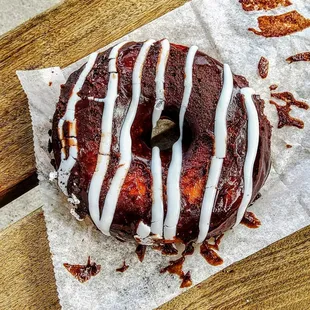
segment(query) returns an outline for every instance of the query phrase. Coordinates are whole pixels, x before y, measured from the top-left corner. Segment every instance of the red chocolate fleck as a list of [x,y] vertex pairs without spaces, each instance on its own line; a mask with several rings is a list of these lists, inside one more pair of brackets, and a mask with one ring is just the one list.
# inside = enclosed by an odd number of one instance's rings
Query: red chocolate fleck
[[181,284],[180,287],[181,288],[183,288],[190,287],[192,284],[191,274],[189,270],[182,278],[183,279]]
[[243,10],[248,11],[266,10],[270,10],[276,8],[280,6],[284,6],[284,7],[292,5],[292,3],[288,0],[239,0],[239,1],[242,5]]
[[178,259],[174,261],[170,261],[168,266],[161,269],[160,272],[161,273],[169,272],[170,274],[174,274],[178,275],[181,280],[182,278],[182,284],[181,282],[180,288],[183,288],[191,286],[192,284],[191,275],[189,270],[186,274],[183,271],[183,264],[185,260],[185,256],[184,255]]
[[300,53],[289,57],[285,60],[289,63],[303,61],[310,61],[310,52],[305,52],[301,53]]
[[269,86],[270,91],[276,90],[278,87],[278,85],[274,84],[273,84]]
[[129,267],[130,266],[125,264],[127,263],[124,261],[122,267],[116,269],[117,272],[122,272],[122,273],[126,271]]
[[146,247],[148,246],[139,244],[136,249],[135,253],[137,254],[138,258],[140,261],[141,263],[144,259],[145,254],[146,250]]
[[278,124],[278,128],[281,128],[285,126],[294,126],[301,129],[305,126],[303,121],[296,118],[290,116],[289,114],[291,110],[291,106],[294,105],[300,108],[307,110],[309,107],[305,102],[296,100],[293,95],[289,92],[283,92],[281,93],[272,93],[271,96],[278,99],[282,100],[286,102],[286,106],[278,105],[277,103],[270,99],[270,103],[276,106],[278,114],[279,119]]
[[310,19],[305,18],[295,10],[280,15],[268,16],[262,16],[258,17],[258,24],[260,31],[253,28],[247,29],[258,35],[266,37],[276,37],[285,36],[296,32],[301,31],[309,27],[310,27]]
[[160,272],[161,273],[170,272],[168,273],[179,275],[177,276],[182,277],[184,274],[182,270],[184,261],[185,261],[185,257],[183,255],[182,257],[174,261],[170,261],[168,266],[161,269]]
[[50,81],[48,85],[51,86],[52,86],[52,81]]
[[216,237],[214,237],[214,244],[212,244],[208,243],[208,245],[210,248],[218,251],[219,249],[219,245],[224,235],[225,234],[222,234]]
[[258,65],[258,71],[261,78],[265,79],[268,75],[269,66],[269,62],[267,58],[263,57],[261,57],[259,62]]
[[261,224],[260,220],[257,218],[256,217],[254,213],[247,211],[246,211],[242,220],[241,219],[241,224],[242,224],[248,227],[249,228],[258,228]]
[[208,243],[206,242],[204,242],[200,247],[200,252],[201,254],[209,264],[215,266],[220,265],[223,263],[223,259],[212,249],[210,247]]
[[66,269],[80,282],[83,283],[89,280],[92,276],[96,276],[100,271],[101,269],[101,265],[97,265],[95,262],[91,263],[90,261],[90,257],[88,257],[88,260],[86,265],[73,265],[66,263],[63,264]]
[[292,145],[288,144],[286,144],[286,148],[292,148]]

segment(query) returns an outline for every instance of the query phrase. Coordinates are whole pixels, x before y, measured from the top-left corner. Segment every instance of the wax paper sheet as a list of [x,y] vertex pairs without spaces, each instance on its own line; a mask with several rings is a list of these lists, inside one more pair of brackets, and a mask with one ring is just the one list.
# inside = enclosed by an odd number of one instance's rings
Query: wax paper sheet
[[[284,59],[296,53],[310,50],[310,29],[285,37],[265,39],[248,31],[248,27],[255,27],[257,23],[257,16],[279,14],[296,9],[305,16],[310,17],[310,6],[307,1],[295,0],[292,6],[267,12],[244,12],[238,0],[198,0],[187,3],[181,7],[129,34],[126,39],[137,41],[153,38],[157,39],[166,38],[173,42],[186,45],[198,45],[199,49],[221,61],[229,64],[234,73],[246,76],[252,88],[266,100],[265,112],[274,127],[272,141],[272,169],[268,180],[261,191],[262,197],[250,208],[262,222],[260,229],[249,229],[242,225],[226,233],[221,243],[219,255],[224,259],[223,265],[217,267],[211,266],[197,253],[187,258],[184,265],[184,271],[191,271],[194,285],[227,266],[310,224],[310,112],[294,108],[292,114],[304,120],[306,126],[302,130],[292,127],[277,128],[277,115],[275,107],[269,104],[270,94],[269,87],[272,83],[279,85],[278,91],[290,91],[299,99],[307,101],[310,97],[310,63],[300,62],[289,65]],[[59,87],[73,71],[80,67],[87,59],[83,59],[62,70],[58,67],[32,71],[18,71],[18,76],[28,97],[33,126],[35,153],[41,188],[45,202],[44,211],[60,302],[63,309],[152,309],[171,299],[184,291],[177,276],[168,274],[160,274],[159,270],[166,265],[171,258],[164,257],[157,251],[148,249],[144,260],[141,264],[134,253],[135,247],[134,242],[122,243],[97,231],[89,219],[79,223],[68,211],[71,207],[57,188],[56,181],[49,182],[49,173],[54,170],[50,163],[51,156],[47,151],[48,131],[51,127],[51,120],[59,94]],[[97,276],[83,284],[79,282],[63,267],[63,263],[85,264],[89,254],[95,263],[102,264],[102,270]],[[270,72],[268,78],[263,80],[257,75],[257,65],[261,55],[270,60]],[[130,268],[124,273],[115,272],[116,268],[121,267],[124,259]],[[286,144],[291,144],[292,148],[286,148]]]

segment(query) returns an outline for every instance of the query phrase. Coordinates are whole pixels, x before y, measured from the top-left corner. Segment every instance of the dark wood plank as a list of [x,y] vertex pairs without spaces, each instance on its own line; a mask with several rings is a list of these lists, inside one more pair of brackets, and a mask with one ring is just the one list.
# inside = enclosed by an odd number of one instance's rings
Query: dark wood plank
[[133,30],[149,22],[183,4],[187,0],[131,0],[127,1],[109,0],[90,0],[84,1],[68,0],[53,9],[34,18],[0,38],[0,171],[0,196],[4,195],[15,185],[32,175],[35,171],[31,125],[26,96],[23,92],[15,73],[16,70],[29,69],[52,66],[65,66],[85,56],[91,52],[106,45]]

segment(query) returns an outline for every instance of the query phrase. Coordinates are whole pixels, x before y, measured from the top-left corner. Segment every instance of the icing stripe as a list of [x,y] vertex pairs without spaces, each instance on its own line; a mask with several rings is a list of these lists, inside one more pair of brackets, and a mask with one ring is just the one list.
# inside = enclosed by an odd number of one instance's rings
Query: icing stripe
[[192,46],[189,50],[187,55],[185,67],[184,92],[179,114],[179,119],[180,135],[179,139],[175,142],[172,148],[172,159],[168,170],[167,185],[167,213],[164,224],[164,236],[166,240],[171,240],[175,237],[176,233],[176,227],[179,219],[180,213],[181,202],[180,183],[180,179],[182,164],[182,147],[183,129],[184,117],[189,101],[192,88],[192,75],[194,58],[198,48],[197,46]]
[[[152,190],[153,191],[151,228],[151,232],[160,236],[161,238],[163,231],[164,212],[163,201],[162,176],[162,167],[160,155],[160,151],[158,147],[152,147],[152,153],[151,170],[153,183]],[[153,111],[152,118],[152,122],[153,128],[156,127],[157,122],[160,118],[162,111],[164,108],[165,99],[164,88],[164,81],[166,66],[169,55],[170,49],[170,42],[166,39],[161,42],[161,49],[158,61],[155,79],[156,85],[156,99]]]
[[215,203],[218,183],[221,175],[222,168],[224,157],[226,156],[227,142],[227,129],[226,120],[228,107],[230,102],[233,90],[233,77],[229,65],[224,64],[224,71],[223,86],[216,110],[214,131],[215,137],[215,153],[211,160],[206,187],[203,199],[199,223],[199,233],[197,241],[199,243],[203,242],[207,236],[209,229],[213,207]]
[[109,55],[108,69],[109,75],[109,79],[107,91],[105,98],[89,98],[90,100],[94,100],[98,102],[104,102],[104,106],[101,123],[101,139],[99,148],[99,152],[97,160],[96,168],[91,180],[88,195],[89,212],[92,219],[98,227],[100,216],[99,211],[99,202],[101,189],[108,167],[110,159],[110,153],[112,137],[112,130],[114,106],[118,95],[118,75],[116,66],[117,58],[120,48],[128,42],[126,41],[113,47]]
[[134,66],[132,78],[132,99],[124,122],[121,130],[120,139],[120,160],[119,165],[113,178],[105,200],[101,218],[98,227],[105,235],[110,235],[110,228],[114,215],[119,195],[130,166],[132,157],[132,149],[131,151],[132,144],[130,130],[136,114],[141,92],[141,78],[143,66],[149,50],[151,46],[155,41],[153,40],[147,40],[142,46]]
[[162,167],[159,148],[156,146],[152,148],[152,153],[151,170],[153,181],[152,191],[153,191],[152,211],[151,228],[151,232],[160,236],[162,236],[163,228],[164,212],[163,199],[162,176]]
[[168,40],[164,39],[161,43],[161,49],[157,66],[156,74],[155,78],[156,86],[156,99],[154,108],[152,116],[152,122],[153,128],[155,128],[158,120],[159,120],[163,109],[164,109],[165,98],[164,91],[164,79],[166,66],[170,50],[170,44]]
[[[76,138],[76,132],[75,109],[76,104],[80,99],[78,93],[81,89],[89,73],[93,67],[95,63],[98,54],[99,53],[95,52],[90,55],[89,59],[79,77],[73,89],[67,105],[65,113],[63,117],[59,120],[58,127],[58,135],[60,140],[62,144],[61,157],[61,162],[58,171],[58,184],[64,194],[68,196],[67,185],[70,173],[76,161],[78,154],[78,148]],[[65,150],[66,142],[64,139],[64,135],[63,126],[65,122],[69,122],[69,135],[72,139],[75,138],[75,142],[73,145],[69,145],[69,155],[67,159],[66,157]]]
[[241,94],[244,95],[248,121],[247,134],[247,152],[245,160],[244,169],[244,191],[242,200],[238,210],[236,222],[234,227],[240,223],[243,217],[247,207],[250,202],[252,197],[253,183],[253,169],[257,153],[259,142],[259,123],[258,114],[254,103],[252,97],[255,93],[253,89],[247,87],[248,88],[241,89]]

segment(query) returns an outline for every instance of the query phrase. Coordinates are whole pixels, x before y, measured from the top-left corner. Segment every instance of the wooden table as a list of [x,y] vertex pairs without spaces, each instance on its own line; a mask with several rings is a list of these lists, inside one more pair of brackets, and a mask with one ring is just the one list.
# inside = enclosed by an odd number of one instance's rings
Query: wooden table
[[[132,0],[126,1],[68,0],[55,8],[28,21],[0,38],[0,198],[0,205],[4,204],[36,185],[31,125],[26,97],[15,74],[16,69],[32,69],[51,66],[66,66],[95,50],[119,38],[129,32],[183,4],[186,0]],[[239,262],[234,264],[161,307],[161,309],[279,309],[310,309],[310,226],[292,235]],[[42,210],[38,210],[0,232],[0,309],[59,309],[59,305]]]

